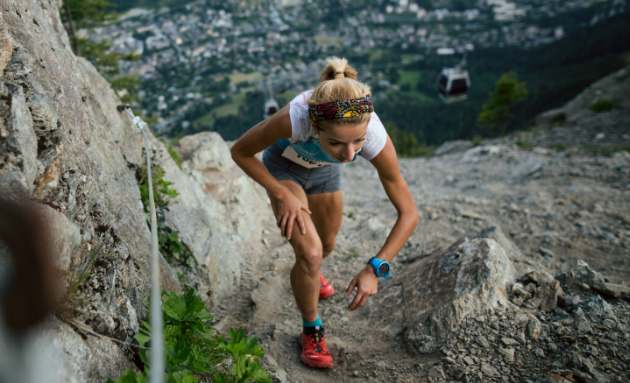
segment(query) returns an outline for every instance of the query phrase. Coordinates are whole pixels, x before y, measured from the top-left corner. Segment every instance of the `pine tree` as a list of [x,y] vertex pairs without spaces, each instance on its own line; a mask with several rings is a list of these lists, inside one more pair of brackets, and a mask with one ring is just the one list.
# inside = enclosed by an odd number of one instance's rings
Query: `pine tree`
[[478,122],[480,127],[488,129],[493,132],[500,132],[502,136],[509,130],[511,119],[511,108],[513,103],[524,99],[527,95],[526,82],[517,82],[517,74],[512,71],[502,75],[496,83],[495,89],[489,95],[490,100],[483,105],[483,110],[478,117]]

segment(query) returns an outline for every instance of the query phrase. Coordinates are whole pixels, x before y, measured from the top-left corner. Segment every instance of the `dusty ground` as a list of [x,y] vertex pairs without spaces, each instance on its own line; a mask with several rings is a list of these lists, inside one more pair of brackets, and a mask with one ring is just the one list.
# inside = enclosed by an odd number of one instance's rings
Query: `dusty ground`
[[[488,226],[498,225],[518,246],[525,256],[513,262],[519,276],[530,270],[546,270],[553,275],[557,270],[565,270],[579,258],[614,281],[630,283],[630,264],[627,260],[630,253],[630,156],[624,152],[608,156],[596,156],[585,151],[558,151],[542,148],[526,151],[514,146],[499,145],[477,150],[477,154],[462,158],[462,152],[429,159],[401,159],[401,169],[421,214],[421,220],[410,240],[393,262],[393,274],[402,269],[413,257],[448,246],[461,237],[474,235]],[[294,258],[291,246],[280,236],[270,212],[264,243],[254,244],[244,256],[242,284],[237,294],[213,309],[217,329],[224,331],[226,326],[245,328],[250,335],[259,336],[267,354],[266,361],[283,382],[321,382],[368,381],[423,382],[427,374],[426,368],[445,357],[439,352],[414,358],[405,351],[400,330],[385,331],[371,327],[367,310],[346,311],[352,297],[344,298],[342,293],[354,276],[377,251],[395,220],[397,214],[384,193],[373,166],[361,158],[355,163],[343,167],[344,218],[336,250],[323,262],[322,271],[335,287],[336,293],[331,299],[320,302],[319,309],[335,364],[334,370],[321,371],[307,368],[299,360],[298,337],[301,331],[300,315],[294,302],[288,277]],[[384,289],[389,282],[381,280],[379,288]],[[506,381],[522,381],[511,377]]]

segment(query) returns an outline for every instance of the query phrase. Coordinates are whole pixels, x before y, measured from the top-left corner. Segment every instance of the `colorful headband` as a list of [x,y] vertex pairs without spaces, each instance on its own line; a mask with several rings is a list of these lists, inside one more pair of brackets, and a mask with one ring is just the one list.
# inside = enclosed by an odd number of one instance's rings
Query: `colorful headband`
[[312,121],[318,121],[336,118],[358,117],[365,113],[370,113],[375,111],[371,99],[371,95],[369,94],[361,98],[345,100],[338,100],[313,106],[309,106],[309,116]]

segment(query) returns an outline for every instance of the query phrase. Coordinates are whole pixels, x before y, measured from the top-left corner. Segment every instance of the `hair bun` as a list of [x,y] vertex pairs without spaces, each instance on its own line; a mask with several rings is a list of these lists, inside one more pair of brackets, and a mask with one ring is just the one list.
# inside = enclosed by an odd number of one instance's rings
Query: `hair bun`
[[323,71],[321,77],[322,81],[332,80],[336,79],[345,78],[356,80],[357,73],[355,69],[350,66],[345,58],[333,57],[326,58],[327,67]]

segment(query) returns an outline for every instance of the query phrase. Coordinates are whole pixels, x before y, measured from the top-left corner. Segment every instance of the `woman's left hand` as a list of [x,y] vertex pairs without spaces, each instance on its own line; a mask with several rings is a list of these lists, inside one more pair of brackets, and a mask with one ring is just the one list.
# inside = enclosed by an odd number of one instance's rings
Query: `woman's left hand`
[[366,265],[366,267],[352,280],[345,293],[344,296],[347,296],[351,294],[355,287],[357,287],[357,292],[354,299],[348,307],[348,310],[353,311],[363,306],[369,297],[377,293],[378,279],[371,265]]

